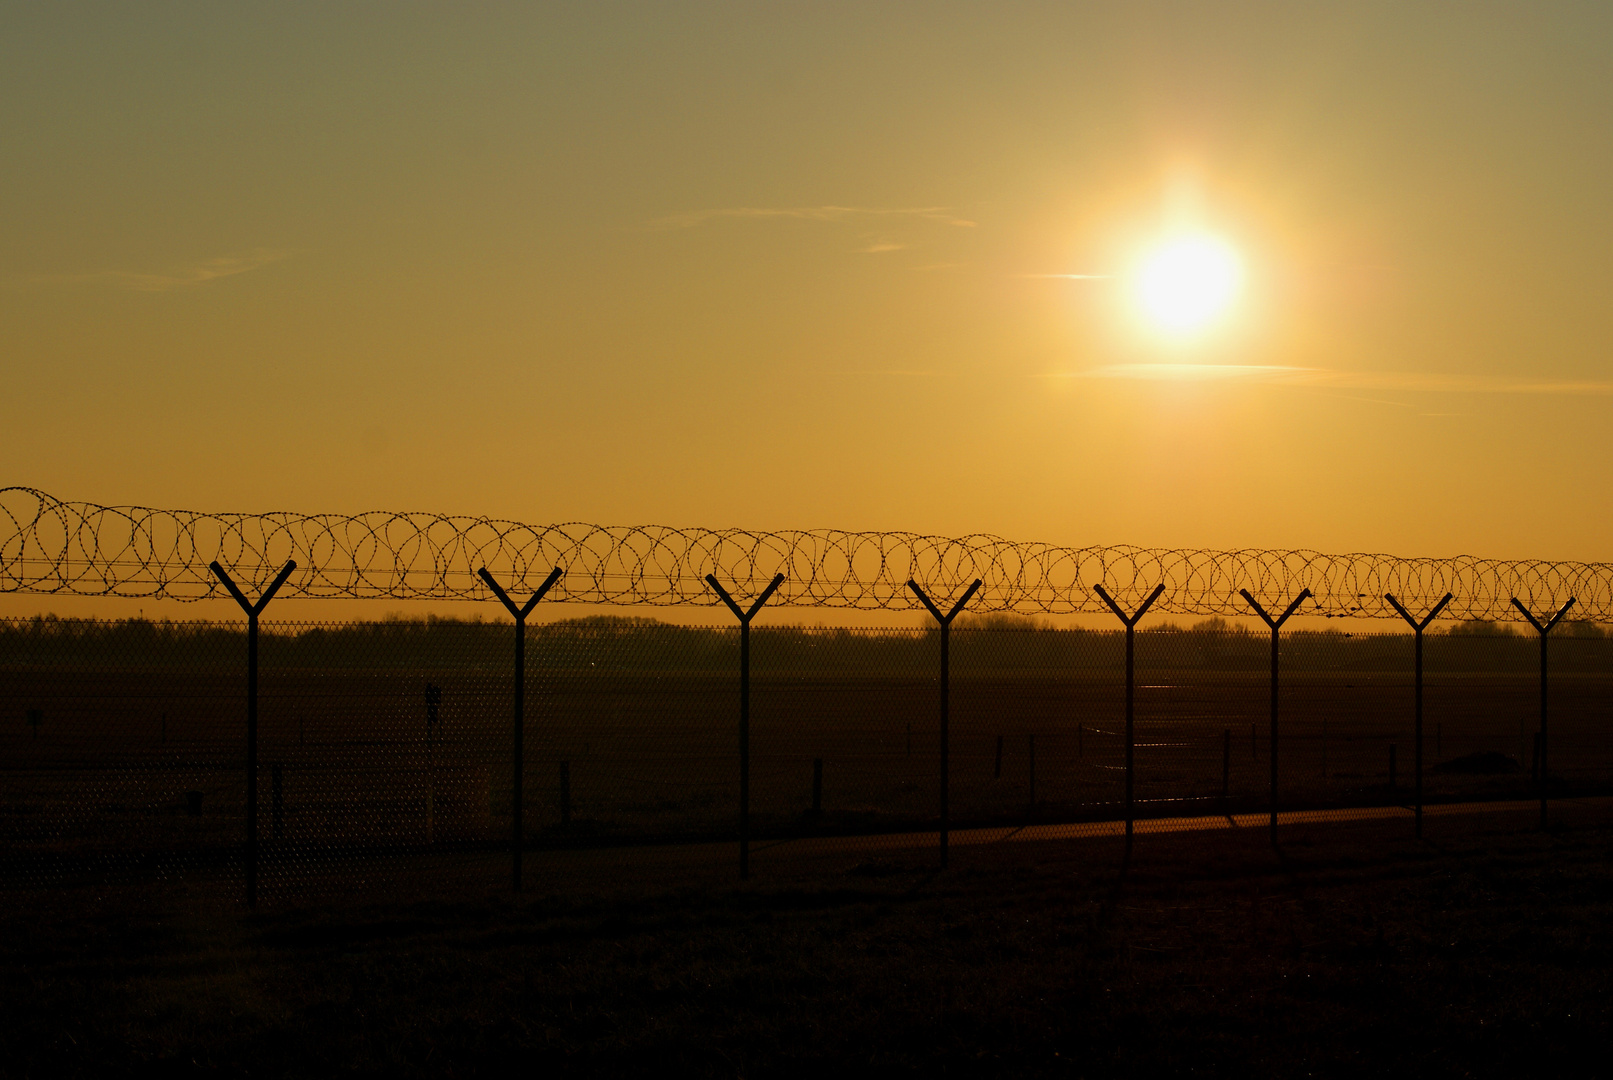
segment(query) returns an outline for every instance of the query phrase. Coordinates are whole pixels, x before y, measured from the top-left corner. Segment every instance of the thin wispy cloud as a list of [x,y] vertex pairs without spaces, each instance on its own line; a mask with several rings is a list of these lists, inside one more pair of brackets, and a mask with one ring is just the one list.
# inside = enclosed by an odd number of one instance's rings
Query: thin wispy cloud
[[132,291],[158,293],[202,286],[219,279],[236,276],[290,257],[293,251],[274,249],[256,249],[249,252],[219,257],[162,272],[107,270],[68,274],[27,274],[6,279],[8,285],[96,284],[101,283]]
[[858,207],[834,205],[782,208],[746,207],[711,209],[664,217],[652,222],[656,227],[668,229],[692,228],[717,219],[792,219],[825,222],[834,222],[885,217],[928,220],[959,227],[974,228],[978,223],[958,216],[948,207]]
[[1017,276],[1027,279],[1091,280],[1110,280],[1114,275],[1108,274],[1048,273],[1028,273]]
[[871,243],[867,246],[857,249],[858,253],[871,254],[880,254],[907,249],[909,245],[888,240],[879,240]]
[[1485,394],[1594,395],[1613,395],[1613,382],[1590,380],[1527,380],[1488,376],[1465,376],[1412,372],[1351,372],[1323,368],[1271,365],[1160,364],[1116,365],[1055,374],[1062,377],[1153,381],[1236,381],[1295,386],[1320,387],[1373,392],[1431,392]]

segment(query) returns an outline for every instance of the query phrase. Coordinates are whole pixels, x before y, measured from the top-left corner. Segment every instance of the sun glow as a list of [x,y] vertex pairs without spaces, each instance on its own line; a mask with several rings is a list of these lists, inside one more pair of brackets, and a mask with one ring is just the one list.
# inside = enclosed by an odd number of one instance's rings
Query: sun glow
[[1135,296],[1142,313],[1151,326],[1168,336],[1183,337],[1208,327],[1228,310],[1241,288],[1243,276],[1241,261],[1233,247],[1213,236],[1196,235],[1170,240],[1153,249],[1140,261],[1135,277]]

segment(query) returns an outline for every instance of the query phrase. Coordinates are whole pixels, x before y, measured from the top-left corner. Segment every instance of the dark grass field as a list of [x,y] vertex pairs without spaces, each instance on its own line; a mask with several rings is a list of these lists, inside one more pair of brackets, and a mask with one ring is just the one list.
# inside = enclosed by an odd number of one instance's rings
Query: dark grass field
[[[0,621],[0,696],[14,716],[0,716],[0,855],[185,858],[240,842],[244,804],[244,640],[237,625]],[[264,637],[258,746],[265,830],[294,852],[486,843],[507,835],[512,807],[510,628],[481,623],[386,622],[274,627]],[[738,800],[737,641],[732,632],[605,618],[529,630],[524,829],[542,845],[732,836]],[[863,632],[770,628],[756,633],[750,748],[752,828],[757,836],[894,831],[923,827],[938,815],[938,639],[919,630]],[[960,825],[1115,817],[1124,792],[1124,637],[1113,632],[974,629],[955,634],[951,718],[951,814]],[[1145,813],[1177,814],[1262,805],[1268,795],[1268,643],[1260,636],[1213,630],[1138,635],[1136,793]],[[1413,766],[1410,640],[1407,635],[1293,634],[1284,644],[1281,796],[1287,806],[1357,806],[1399,801]],[[1429,641],[1425,794],[1431,801],[1517,797],[1528,792],[1538,708],[1535,643],[1520,637],[1445,634]],[[1612,782],[1613,638],[1564,637],[1554,654],[1551,772],[1564,793],[1606,790]],[[1510,770],[1485,775],[1436,771],[1445,761],[1488,754]],[[807,818],[819,774],[821,811]]]
[[0,1072],[17,1076],[104,1074],[154,1067],[167,1075],[508,1075],[821,1076],[827,1073],[1057,1076],[1605,1076],[1613,1002],[1613,820],[1603,808],[1564,802],[1545,833],[1526,815],[1431,820],[1428,840],[1414,842],[1404,821],[1291,827],[1275,855],[1261,830],[1141,838],[1128,865],[1118,839],[957,849],[952,868],[939,872],[930,853],[772,865],[742,886],[727,867],[629,870],[615,861],[532,862],[534,888],[521,898],[461,899],[400,893],[349,897],[336,907],[280,907],[251,915],[183,890],[90,888],[7,897],[3,918]]

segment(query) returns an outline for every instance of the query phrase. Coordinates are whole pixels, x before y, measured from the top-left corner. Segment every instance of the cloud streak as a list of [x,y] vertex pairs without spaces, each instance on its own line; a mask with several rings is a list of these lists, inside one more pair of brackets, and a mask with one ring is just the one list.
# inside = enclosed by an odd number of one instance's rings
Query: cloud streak
[[216,280],[239,275],[290,257],[294,252],[275,249],[256,249],[249,252],[218,257],[162,273],[110,270],[71,274],[29,274],[9,279],[7,283],[13,285],[87,284],[104,283],[131,291],[157,293],[202,286]]
[[666,229],[684,229],[696,227],[717,219],[744,219],[755,220],[786,219],[831,222],[887,217],[904,217],[938,222],[957,227],[974,228],[978,223],[958,216],[948,207],[919,207],[889,208],[824,205],[813,207],[775,208],[745,207],[703,210],[660,218],[653,222],[656,227]]
[[1269,365],[1160,364],[1114,365],[1055,375],[1059,377],[1149,381],[1238,382],[1382,392],[1429,392],[1483,394],[1582,395],[1613,395],[1613,382],[1590,380],[1524,380],[1490,376],[1465,376],[1412,372],[1352,372],[1321,368]]
[[1089,280],[1109,280],[1115,276],[1110,274],[1047,273],[1035,273],[1033,274],[1020,274],[1020,278],[1031,279]]

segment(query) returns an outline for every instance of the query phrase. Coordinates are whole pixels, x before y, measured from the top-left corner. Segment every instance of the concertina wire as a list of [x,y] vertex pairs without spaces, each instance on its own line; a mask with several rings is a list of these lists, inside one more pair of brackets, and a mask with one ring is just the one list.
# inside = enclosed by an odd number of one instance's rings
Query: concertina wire
[[1310,589],[1315,600],[1300,611],[1334,617],[1398,617],[1383,596],[1391,594],[1419,618],[1447,593],[1455,595],[1443,619],[1522,621],[1512,597],[1547,615],[1574,597],[1573,618],[1606,621],[1613,615],[1613,564],[1475,558],[1410,558],[1364,553],[1329,555],[1307,550],[1201,550],[1113,546],[1065,547],[980,534],[953,538],[908,533],[825,530],[763,531],[571,523],[532,525],[483,517],[373,511],[358,514],[206,513],[63,501],[29,487],[0,488],[0,592],[200,600],[228,595],[208,567],[216,559],[250,593],[264,589],[289,559],[298,564],[280,594],[312,598],[486,600],[493,596],[476,573],[485,566],[511,595],[531,593],[556,566],[565,572],[548,599],[592,604],[673,606],[721,603],[704,579],[710,573],[735,595],[756,596],[781,572],[775,605],[866,610],[915,609],[920,605],[905,584],[914,579],[933,596],[949,598],[981,579],[971,611],[1053,615],[1107,611],[1096,584],[1131,611],[1161,583],[1165,587],[1152,612],[1204,616],[1249,615],[1244,588],[1270,608]]

